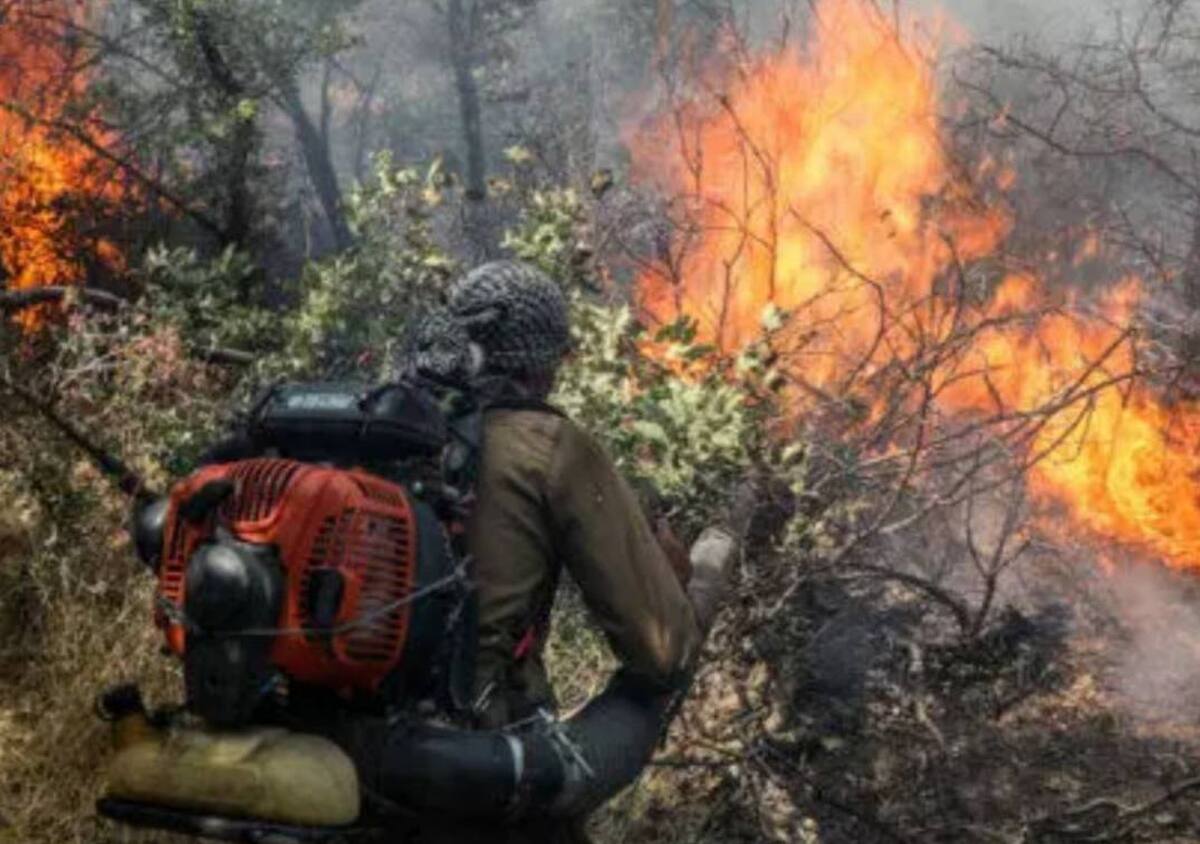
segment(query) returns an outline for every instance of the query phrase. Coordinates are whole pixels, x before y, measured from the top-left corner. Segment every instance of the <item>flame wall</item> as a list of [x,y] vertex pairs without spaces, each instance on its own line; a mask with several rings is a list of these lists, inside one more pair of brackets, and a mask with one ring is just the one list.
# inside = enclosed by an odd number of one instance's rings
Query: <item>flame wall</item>
[[[6,4],[0,23],[0,196],[0,263],[9,289],[23,289],[41,285],[78,283],[86,279],[91,266],[120,267],[121,252],[99,229],[100,209],[124,200],[129,192],[115,176],[112,165],[82,143],[76,133],[85,134],[92,142],[105,147],[114,141],[94,110],[85,106],[85,94],[91,80],[79,28],[87,24],[85,5],[64,0],[18,0]],[[32,311],[25,316],[27,324],[38,320]]]
[[[1013,275],[978,291],[966,288],[963,270],[999,253],[1012,227],[1013,213],[1002,199],[1016,175],[987,158],[967,165],[953,159],[940,133],[935,37],[905,38],[865,0],[819,0],[804,47],[763,57],[720,80],[721,95],[686,102],[632,136],[636,175],[675,197],[683,225],[674,245],[682,258],[674,275],[660,266],[638,279],[639,305],[650,322],[668,322],[684,314],[696,320],[700,339],[730,352],[761,336],[763,311],[772,304],[791,314],[776,343],[794,377],[812,388],[789,396],[797,414],[810,410],[814,395],[859,396],[878,409],[895,397],[881,394],[888,368],[926,366],[937,412],[947,417],[982,414],[1028,430],[1023,457],[1037,461],[1028,481],[1038,499],[1065,507],[1083,530],[1155,554],[1174,567],[1200,567],[1200,415],[1193,405],[1165,406],[1132,376],[1137,362],[1128,326],[1143,286],[1137,278],[1122,279],[1088,307],[1032,274]],[[908,20],[904,32],[936,32]]]

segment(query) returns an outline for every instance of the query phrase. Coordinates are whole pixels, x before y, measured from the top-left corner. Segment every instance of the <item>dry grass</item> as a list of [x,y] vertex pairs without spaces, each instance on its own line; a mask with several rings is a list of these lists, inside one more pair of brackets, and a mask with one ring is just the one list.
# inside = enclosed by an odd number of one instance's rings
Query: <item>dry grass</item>
[[108,728],[93,713],[96,694],[118,682],[137,678],[152,698],[167,695],[175,680],[172,663],[160,655],[151,620],[151,582],[110,528],[123,521],[123,504],[85,479],[76,493],[105,496],[99,507],[80,507],[81,523],[62,533],[35,521],[22,524],[10,517],[1,529],[5,538],[0,544],[0,667],[3,671],[0,697],[0,843],[100,844],[138,840],[96,821],[92,807],[103,786],[103,764],[108,751]]

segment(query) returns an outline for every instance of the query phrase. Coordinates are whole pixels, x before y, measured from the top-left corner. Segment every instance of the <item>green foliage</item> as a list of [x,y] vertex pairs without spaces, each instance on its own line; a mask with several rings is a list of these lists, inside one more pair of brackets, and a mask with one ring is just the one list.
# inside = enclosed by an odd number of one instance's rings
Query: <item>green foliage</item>
[[[307,264],[300,279],[298,302],[281,312],[256,305],[258,279],[250,259],[231,249],[204,261],[194,251],[160,247],[147,252],[140,274],[146,293],[136,309],[113,324],[74,328],[63,348],[67,367],[81,366],[87,358],[114,354],[114,341],[142,351],[147,367],[127,366],[103,388],[107,401],[129,407],[180,361],[221,349],[245,350],[256,357],[252,367],[221,370],[224,394],[207,396],[208,383],[185,401],[141,402],[143,434],[154,443],[153,456],[165,469],[182,470],[212,433],[220,406],[245,405],[254,391],[277,379],[348,377],[369,381],[387,377],[411,319],[439,300],[459,266],[435,236],[436,214],[453,195],[445,193],[446,177],[437,162],[425,172],[395,167],[386,154],[377,159],[371,179],[348,194],[347,213],[357,239],[354,248]],[[773,376],[762,348],[752,348],[736,360],[726,360],[697,338],[695,325],[683,319],[647,334],[627,305],[602,303],[593,294],[601,275],[586,248],[590,209],[570,190],[538,190],[524,196],[527,203],[503,244],[515,257],[538,265],[561,283],[571,299],[575,352],[562,372],[554,400],[602,441],[621,468],[639,485],[653,488],[666,506],[677,511],[696,528],[724,501],[730,489],[767,447],[763,422],[774,406],[768,385]]]
[[[97,80],[82,100],[90,110],[98,106],[109,134],[121,138],[119,155],[123,161],[153,163],[137,181],[149,200],[165,200],[164,207],[200,226],[204,235],[250,248],[285,225],[287,173],[268,147],[266,126],[273,114],[299,111],[305,72],[356,43],[346,18],[363,0],[133,0],[129,3],[97,4],[95,28],[104,35],[82,37],[68,27],[69,52],[80,48],[79,67],[98,67]],[[150,202],[138,235],[155,226],[172,237],[180,231],[177,221],[168,225]],[[72,116],[88,137],[94,132],[82,114]]]
[[556,279],[568,290],[596,288],[595,270],[591,262],[592,250],[587,241],[587,211],[576,192],[570,189],[533,190],[524,199],[524,206],[517,226],[505,234],[502,246],[517,258],[534,264]]
[[[715,358],[712,349],[695,342],[694,332],[677,325],[655,337],[655,356],[647,355],[644,332],[627,305],[599,303],[589,294],[600,288],[600,275],[588,246],[589,210],[576,192],[565,188],[527,191],[518,224],[506,234],[502,245],[517,258],[538,266],[562,284],[571,299],[574,352],[560,374],[553,401],[600,439],[619,466],[641,488],[652,488],[664,506],[678,511],[693,528],[703,522],[749,465],[757,443],[756,411],[746,402],[744,390],[728,377],[731,369]],[[520,164],[521,148],[509,150],[509,158]],[[690,371],[683,378],[677,364],[686,363]]]
[[517,226],[506,235],[503,245],[518,258],[537,265],[559,281],[571,297],[574,352],[560,375],[553,401],[600,439],[623,471],[641,488],[649,487],[692,528],[700,527],[723,502],[763,446],[761,420],[770,403],[746,401],[761,392],[755,383],[759,373],[751,367],[737,367],[719,357],[712,347],[697,341],[694,326],[683,321],[666,327],[649,339],[627,305],[594,302],[587,292],[599,288],[599,275],[587,246],[588,210],[573,190],[531,191]]
[[458,266],[433,237],[433,214],[443,201],[443,173],[437,162],[424,173],[411,168],[395,168],[387,154],[377,156],[372,179],[349,193],[347,200],[348,219],[357,239],[353,249],[307,265],[301,278],[302,299],[297,310],[288,320],[286,355],[297,373],[338,372],[354,368],[358,377],[385,377],[412,317],[438,301]]
[[[213,440],[238,374],[226,368],[206,366],[197,354],[202,348],[185,339],[185,327],[163,316],[148,299],[109,318],[73,318],[64,331],[53,360],[43,362],[38,372],[29,374],[38,393],[57,395],[57,403],[71,416],[85,420],[82,426],[162,488],[174,475],[190,467],[194,458]],[[73,460],[81,457],[69,449],[61,459]],[[43,429],[42,435],[54,436]]]
[[[763,447],[761,417],[766,407],[747,402],[747,381],[739,381],[724,362],[692,341],[675,342],[665,348],[653,346],[663,358],[646,354],[644,333],[626,306],[600,306],[578,299],[573,306],[575,352],[561,376],[554,400],[600,438],[624,472],[640,485],[650,485],[691,528],[700,527],[726,500],[731,489],[747,471]],[[671,361],[689,361],[691,370],[683,375],[674,369]]]
[[275,333],[272,329],[278,318],[263,307],[246,303],[259,299],[255,295],[259,273],[249,257],[229,246],[213,259],[202,260],[194,250],[160,245],[147,250],[141,270],[145,301],[152,319],[175,326],[188,344],[198,352],[222,347],[256,352],[270,348]]
[[202,355],[214,349],[233,349],[253,353],[255,363],[243,373],[233,399],[245,402],[252,390],[277,379],[352,377],[366,381],[386,377],[411,318],[438,301],[458,265],[436,241],[433,230],[434,214],[443,201],[443,173],[437,163],[425,172],[393,166],[388,155],[379,156],[371,180],[347,194],[347,215],[357,239],[353,248],[306,264],[299,280],[298,301],[281,309],[264,307],[257,292],[257,274],[249,258],[231,248],[209,260],[202,260],[192,250],[159,248],[149,250],[141,272],[147,316],[160,326],[172,326],[189,349]]
[[175,58],[186,78],[204,79],[215,71],[209,45],[218,45],[222,51],[221,60],[253,96],[266,96],[293,80],[304,66],[321,57],[336,54],[355,43],[341,18],[361,4],[361,0],[134,0],[148,24],[167,38],[174,48]]

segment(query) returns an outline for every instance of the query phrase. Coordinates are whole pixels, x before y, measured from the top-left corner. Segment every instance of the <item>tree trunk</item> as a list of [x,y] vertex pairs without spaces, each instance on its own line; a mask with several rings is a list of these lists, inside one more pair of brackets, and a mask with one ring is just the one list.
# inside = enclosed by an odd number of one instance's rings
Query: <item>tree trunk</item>
[[361,182],[366,179],[368,144],[370,139],[372,118],[372,110],[384,63],[380,60],[376,65],[369,83],[362,89],[355,119],[355,143],[353,157],[354,177]]
[[336,250],[344,250],[353,245],[354,239],[344,216],[341,190],[331,157],[327,138],[323,135],[305,109],[298,88],[292,80],[284,84],[284,108],[291,119],[305,160],[308,173],[328,222]]
[[474,36],[462,0],[449,0],[447,10],[452,62],[460,111],[463,142],[467,160],[466,195],[469,200],[480,201],[486,198],[484,154],[479,93],[473,73],[474,55]]
[[462,221],[464,237],[471,248],[471,260],[480,261],[496,257],[496,238],[488,204],[485,171],[485,155],[479,90],[474,76],[475,40],[478,34],[477,6],[466,7],[463,0],[448,0],[447,11],[451,58],[460,110],[463,147],[466,155],[465,198]]
[[[257,143],[257,127],[253,118],[238,115],[224,161],[227,204],[222,234],[223,241],[241,248],[246,246],[250,240],[253,202],[248,183],[249,163]],[[233,73],[218,46],[219,39],[214,34],[212,22],[207,15],[197,13],[195,19],[195,38],[209,76],[214,85],[222,109],[236,113],[244,94],[243,86]],[[244,288],[241,292],[244,299],[248,297],[249,290]]]

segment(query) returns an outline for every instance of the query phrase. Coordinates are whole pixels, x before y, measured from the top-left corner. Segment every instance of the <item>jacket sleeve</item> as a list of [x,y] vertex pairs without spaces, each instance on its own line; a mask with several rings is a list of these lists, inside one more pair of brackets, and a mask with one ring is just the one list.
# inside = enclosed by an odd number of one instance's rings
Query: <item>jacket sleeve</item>
[[548,472],[548,504],[554,525],[557,551],[580,588],[585,602],[605,634],[613,650],[629,672],[658,688],[676,687],[691,669],[701,643],[692,605],[659,546],[635,496],[598,444],[572,423],[563,425]]

